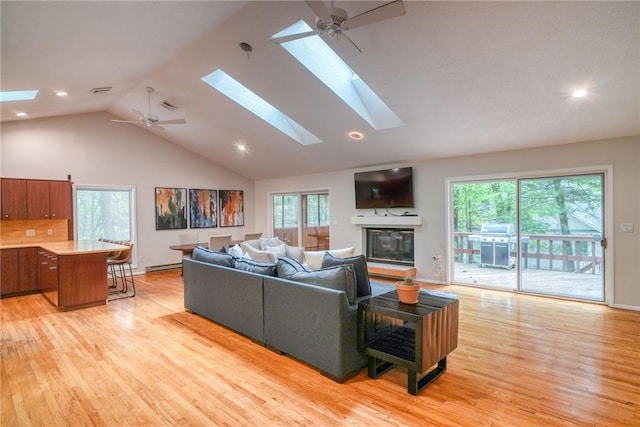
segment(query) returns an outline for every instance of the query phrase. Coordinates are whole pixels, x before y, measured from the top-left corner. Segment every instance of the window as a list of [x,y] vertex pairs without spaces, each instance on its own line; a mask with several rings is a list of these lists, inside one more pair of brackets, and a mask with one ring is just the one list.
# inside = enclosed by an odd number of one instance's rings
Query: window
[[325,192],[313,193],[300,193],[278,194],[272,196],[272,208],[273,234],[292,246],[302,246],[309,250],[323,250],[329,248],[329,194]]
[[306,198],[307,220],[307,226],[329,226],[329,217],[328,219],[329,205],[328,194],[310,194],[308,195],[303,195],[303,198]]
[[[402,121],[384,102],[342,59],[338,54],[317,35],[310,36],[284,42],[280,45],[341,99],[376,130],[398,127],[404,125]],[[274,39],[291,35],[311,32],[312,28],[302,20],[273,35]]]
[[120,241],[133,241],[135,234],[134,223],[135,213],[134,209],[135,191],[134,187],[100,187],[75,185],[76,240],[97,240],[101,238]]
[[268,102],[237,81],[220,69],[218,69],[202,78],[203,81],[229,98],[245,108],[280,131],[284,133],[302,145],[309,145],[322,142],[320,139],[294,121]]

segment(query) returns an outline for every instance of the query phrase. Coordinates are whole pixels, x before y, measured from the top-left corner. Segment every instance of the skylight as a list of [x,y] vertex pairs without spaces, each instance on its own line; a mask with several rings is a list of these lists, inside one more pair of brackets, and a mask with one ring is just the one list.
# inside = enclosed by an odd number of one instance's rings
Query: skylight
[[38,90],[25,90],[23,91],[4,91],[0,92],[0,102],[12,101],[33,100],[36,96],[38,94]]
[[202,80],[220,92],[293,139],[303,145],[309,145],[321,142],[323,141],[298,124],[266,101],[227,74],[219,69],[202,78]]
[[[375,129],[379,130],[405,125],[396,115],[382,100],[317,34],[306,37],[281,43],[280,45],[285,49]],[[273,36],[275,38],[313,31],[302,19]]]

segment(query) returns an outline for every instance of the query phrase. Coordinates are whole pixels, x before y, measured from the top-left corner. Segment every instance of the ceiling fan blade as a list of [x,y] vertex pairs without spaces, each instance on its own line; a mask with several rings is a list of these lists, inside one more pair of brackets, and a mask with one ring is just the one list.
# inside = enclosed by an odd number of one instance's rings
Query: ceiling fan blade
[[143,121],[135,120],[137,121],[123,120],[112,119],[111,122],[123,123],[127,123],[138,124],[144,123]]
[[402,0],[396,0],[350,18],[342,22],[341,27],[343,29],[351,29],[399,16],[404,15],[405,13],[405,9]]
[[154,121],[153,124],[156,125],[160,124],[164,125],[171,124],[185,124],[187,123],[185,119],[173,119],[171,120],[162,120]]
[[[336,40],[337,44],[352,57],[362,53],[362,52],[356,44],[344,33],[340,33]],[[341,39],[346,39],[347,43],[341,42]]]
[[331,23],[332,19],[330,14],[326,6],[323,1],[306,0],[307,5],[309,6],[319,19],[326,23]]
[[272,38],[271,41],[277,44],[280,44],[296,40],[314,35],[316,35],[319,33],[316,31],[311,31],[307,32],[290,35],[280,37]]

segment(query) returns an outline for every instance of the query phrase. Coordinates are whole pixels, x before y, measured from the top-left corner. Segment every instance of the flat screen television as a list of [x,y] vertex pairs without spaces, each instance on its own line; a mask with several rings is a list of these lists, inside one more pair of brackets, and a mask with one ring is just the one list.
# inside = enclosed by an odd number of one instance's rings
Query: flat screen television
[[355,187],[355,193],[356,209],[387,208],[414,208],[413,191],[413,179],[411,167],[410,167],[354,173]]

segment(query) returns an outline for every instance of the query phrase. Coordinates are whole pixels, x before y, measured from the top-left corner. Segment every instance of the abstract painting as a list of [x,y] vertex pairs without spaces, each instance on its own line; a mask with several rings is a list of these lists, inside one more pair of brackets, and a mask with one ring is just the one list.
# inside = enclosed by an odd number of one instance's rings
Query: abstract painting
[[156,229],[157,230],[180,229],[187,229],[187,192],[186,188],[168,188],[156,187],[155,190]]
[[189,189],[190,223],[190,228],[212,228],[217,227],[217,214],[218,194],[217,190],[199,189]]
[[225,227],[244,226],[243,190],[219,190],[219,213],[220,227]]

